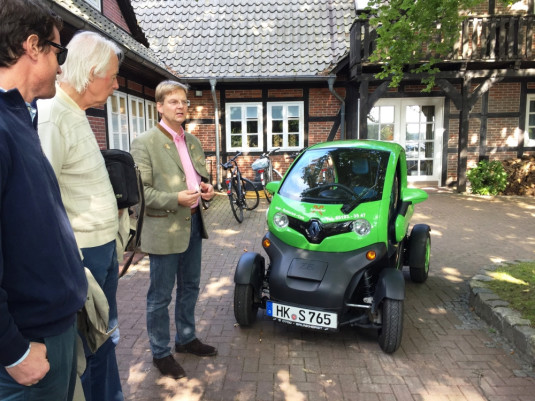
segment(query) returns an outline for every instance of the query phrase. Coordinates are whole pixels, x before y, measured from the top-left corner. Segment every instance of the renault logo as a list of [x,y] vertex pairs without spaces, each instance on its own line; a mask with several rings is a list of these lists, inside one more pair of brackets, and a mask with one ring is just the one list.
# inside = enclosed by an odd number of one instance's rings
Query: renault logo
[[321,223],[317,220],[312,220],[306,230],[308,236],[312,243],[318,240],[320,236],[321,230],[322,232],[322,227]]

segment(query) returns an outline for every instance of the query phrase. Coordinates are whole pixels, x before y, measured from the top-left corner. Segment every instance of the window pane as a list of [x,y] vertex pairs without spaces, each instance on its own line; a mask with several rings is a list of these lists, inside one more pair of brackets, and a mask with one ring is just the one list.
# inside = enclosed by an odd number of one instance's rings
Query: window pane
[[232,107],[230,108],[231,120],[241,120],[241,107]]
[[242,145],[242,139],[241,135],[231,135],[231,147],[241,147]]
[[231,132],[232,134],[241,133],[242,131],[242,126],[241,121],[231,121]]
[[374,123],[378,123],[379,121],[379,108],[377,107],[373,107],[367,117],[368,121],[368,124]]
[[281,106],[273,106],[271,115],[272,119],[276,119],[279,120],[283,119],[283,107]]
[[[111,123],[112,121],[112,131],[115,133],[119,132],[119,120],[118,116],[112,116]],[[115,142],[115,139],[114,140]]]
[[368,126],[368,139],[378,139],[379,131],[379,125],[375,124]]
[[275,133],[282,133],[283,131],[283,121],[277,120],[273,120],[272,123],[272,132]]
[[119,100],[120,102],[120,111],[118,111],[122,114],[126,114],[126,99],[121,97]]
[[247,124],[247,133],[258,133],[258,121],[247,121],[246,126]]
[[253,118],[255,119],[258,118],[258,109],[255,105],[255,107],[247,107],[246,110],[246,116],[248,119]]
[[418,161],[407,161],[407,174],[413,176],[419,175],[418,174]]
[[136,101],[135,100],[131,100],[131,112],[133,117],[137,117],[138,113]]
[[531,113],[535,113],[535,100],[531,100],[530,103],[529,108],[529,112]]
[[394,126],[392,125],[385,125],[381,127],[380,140],[391,141],[393,140],[394,128]]
[[530,114],[529,117],[529,126],[535,126],[535,114]]
[[406,139],[409,140],[418,140],[419,138],[419,124],[415,124],[413,123],[411,124],[407,124],[406,127]]
[[529,128],[529,139],[535,139],[535,129],[533,128]]
[[299,132],[299,120],[289,120],[288,123],[288,132],[292,133]]
[[112,107],[112,111],[113,113],[117,113],[118,111],[118,100],[116,96],[114,95],[112,95],[111,100]]
[[380,112],[380,122],[383,123],[393,123],[394,121],[394,107],[392,106],[382,106]]
[[273,135],[272,138],[272,147],[282,147],[282,135]]
[[248,138],[248,145],[250,148],[257,147],[258,147],[258,135],[249,135]]
[[292,134],[288,135],[288,146],[293,147],[297,147],[299,144],[299,135],[295,134]]
[[288,106],[288,117],[299,117],[299,106],[293,105],[295,106]]
[[433,175],[433,161],[431,160],[426,160],[421,162],[421,168],[420,175]]

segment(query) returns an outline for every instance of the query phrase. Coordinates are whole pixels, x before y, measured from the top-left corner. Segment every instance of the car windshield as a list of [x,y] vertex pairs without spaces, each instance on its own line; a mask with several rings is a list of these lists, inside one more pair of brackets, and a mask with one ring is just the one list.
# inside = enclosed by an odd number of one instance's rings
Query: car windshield
[[286,176],[281,186],[279,194],[285,197],[303,202],[332,204],[341,203],[369,202],[381,199],[386,171],[390,152],[369,149],[351,148],[325,148],[308,150],[298,159]]

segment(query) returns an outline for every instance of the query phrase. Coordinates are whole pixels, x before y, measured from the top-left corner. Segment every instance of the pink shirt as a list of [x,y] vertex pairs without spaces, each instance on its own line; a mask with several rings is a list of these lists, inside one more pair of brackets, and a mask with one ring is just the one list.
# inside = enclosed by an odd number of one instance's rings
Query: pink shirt
[[[160,120],[160,125],[169,132],[172,136],[180,158],[185,173],[187,186],[189,190],[193,190],[200,191],[199,184],[200,186],[201,179],[200,175],[196,171],[193,165],[188,151],[183,128],[180,129],[180,133],[176,132],[164,123],[163,120]],[[196,208],[198,205],[198,200],[197,202],[193,208]]]

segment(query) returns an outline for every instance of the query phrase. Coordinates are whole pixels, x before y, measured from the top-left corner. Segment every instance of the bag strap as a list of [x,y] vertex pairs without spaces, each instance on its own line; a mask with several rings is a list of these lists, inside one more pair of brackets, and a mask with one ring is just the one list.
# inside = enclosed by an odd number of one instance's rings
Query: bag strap
[[129,238],[127,242],[127,246],[134,239],[134,244],[132,253],[127,260],[124,265],[119,275],[119,279],[124,276],[128,270],[132,262],[135,255],[136,251],[140,244],[141,232],[142,228],[145,209],[145,199],[144,194],[143,183],[141,178],[141,174],[139,170],[136,165],[136,173],[138,184],[138,191],[140,202],[140,206],[136,226],[135,234]]

